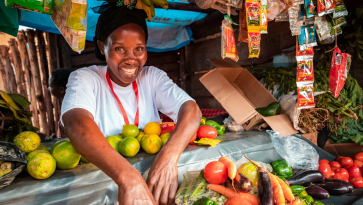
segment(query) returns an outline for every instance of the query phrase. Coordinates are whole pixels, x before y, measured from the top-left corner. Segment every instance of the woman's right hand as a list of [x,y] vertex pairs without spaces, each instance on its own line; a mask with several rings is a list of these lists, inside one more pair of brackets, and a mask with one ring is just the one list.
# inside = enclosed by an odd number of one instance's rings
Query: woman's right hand
[[150,191],[147,186],[146,183],[139,172],[135,169],[135,171],[129,172],[128,176],[123,176],[124,180],[119,184],[118,197],[119,205],[156,205],[156,203],[151,192]]

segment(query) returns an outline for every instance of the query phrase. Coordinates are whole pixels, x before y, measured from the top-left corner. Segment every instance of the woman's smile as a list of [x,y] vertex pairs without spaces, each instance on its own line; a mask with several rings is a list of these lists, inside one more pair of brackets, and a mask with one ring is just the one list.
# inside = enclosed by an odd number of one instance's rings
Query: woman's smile
[[120,68],[121,70],[122,71],[126,74],[128,75],[132,75],[136,72],[137,68],[138,67],[126,67],[128,68],[123,67],[125,68]]

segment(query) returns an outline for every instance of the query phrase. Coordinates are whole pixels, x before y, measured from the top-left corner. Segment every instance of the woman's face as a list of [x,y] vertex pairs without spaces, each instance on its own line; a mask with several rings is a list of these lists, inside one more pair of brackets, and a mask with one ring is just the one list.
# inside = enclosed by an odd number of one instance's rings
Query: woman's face
[[136,78],[140,71],[143,67],[147,59],[147,53],[146,48],[145,35],[143,29],[139,25],[131,23],[132,24],[127,24],[120,27],[111,33],[104,42],[98,41],[97,43],[99,47],[101,52],[106,58],[107,64],[110,70],[110,78],[117,84],[121,86],[127,86],[133,82]]

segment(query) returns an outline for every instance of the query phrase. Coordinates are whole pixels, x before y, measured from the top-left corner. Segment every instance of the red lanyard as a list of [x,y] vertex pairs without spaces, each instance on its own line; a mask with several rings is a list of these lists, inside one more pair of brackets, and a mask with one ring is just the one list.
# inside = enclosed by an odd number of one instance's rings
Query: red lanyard
[[[121,102],[118,97],[115,93],[112,85],[111,80],[109,76],[109,72],[107,70],[106,76],[108,84],[112,92],[112,93],[116,99],[118,103],[120,108],[126,125],[128,125],[130,124],[125,110]],[[135,81],[132,83],[136,98],[137,102],[137,109],[135,117],[134,126],[135,124],[138,128],[139,120],[139,101],[138,86],[135,79]]]

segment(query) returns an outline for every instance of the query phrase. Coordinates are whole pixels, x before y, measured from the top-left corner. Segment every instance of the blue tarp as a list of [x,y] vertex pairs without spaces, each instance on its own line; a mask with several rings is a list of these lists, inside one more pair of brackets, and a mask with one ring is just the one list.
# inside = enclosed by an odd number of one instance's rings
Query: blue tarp
[[[147,22],[149,33],[149,39],[147,45],[147,50],[154,52],[160,52],[176,50],[190,43],[192,34],[189,25],[195,21],[204,18],[206,14],[192,11],[172,10],[168,10],[156,8],[155,11],[155,18],[153,18],[152,22]],[[52,33],[61,34],[54,24],[49,15],[33,12],[29,12],[22,10],[20,25],[25,26]],[[86,39],[92,42],[94,35],[97,21],[99,14],[95,14],[90,8],[98,6],[102,4],[102,1],[89,0],[87,28],[87,34]],[[188,2],[175,0],[171,2],[189,3]]]

